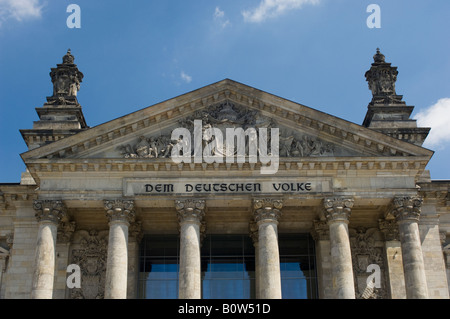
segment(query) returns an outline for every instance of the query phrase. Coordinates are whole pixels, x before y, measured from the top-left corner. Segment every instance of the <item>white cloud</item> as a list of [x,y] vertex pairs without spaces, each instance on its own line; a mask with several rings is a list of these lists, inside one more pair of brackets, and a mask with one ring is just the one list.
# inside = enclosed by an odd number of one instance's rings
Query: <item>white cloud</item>
[[215,10],[214,17],[217,18],[223,18],[225,14],[223,10],[222,12],[219,7],[216,7]]
[[36,18],[40,18],[42,14],[42,9],[44,5],[40,3],[40,0],[0,0],[0,21],[4,21],[10,19],[14,19],[18,21],[22,21],[28,19]]
[[430,146],[439,147],[443,147],[443,144],[450,142],[450,131],[449,127],[450,119],[450,98],[441,98],[437,103],[422,111],[417,114],[416,117],[418,126],[423,127],[431,127],[430,133],[425,142],[425,145]]
[[244,11],[242,13],[245,21],[250,22],[262,22],[269,18],[273,18],[278,16],[290,10],[301,9],[303,5],[310,4],[314,5],[319,3],[321,0],[261,0],[259,6],[253,9]]
[[192,77],[187,74],[183,71],[182,71],[180,75],[182,80],[186,82],[186,83],[190,83],[192,81]]
[[219,23],[222,28],[224,28],[230,25],[230,21],[229,20],[225,18],[225,12],[219,9],[221,8],[217,7],[215,8],[214,17],[215,21]]

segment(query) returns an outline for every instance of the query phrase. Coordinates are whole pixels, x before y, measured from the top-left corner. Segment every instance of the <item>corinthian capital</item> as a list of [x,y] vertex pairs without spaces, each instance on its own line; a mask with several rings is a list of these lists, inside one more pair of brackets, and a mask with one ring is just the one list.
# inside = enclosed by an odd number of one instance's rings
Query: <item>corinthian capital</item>
[[394,197],[393,204],[393,214],[397,222],[406,221],[406,220],[413,221],[418,221],[420,216],[422,203],[423,202],[423,198],[419,196],[411,196],[413,197],[405,196]]
[[202,223],[203,218],[205,214],[205,210],[206,206],[205,200],[197,199],[187,199],[185,200],[175,200],[175,206],[177,211],[178,219],[180,224],[184,222],[195,222]]
[[335,198],[330,198],[324,199],[324,210],[325,216],[328,222],[341,221],[347,222],[351,214],[351,210],[354,204],[354,200],[350,198],[344,198],[339,197]]
[[104,207],[106,211],[106,215],[109,222],[123,222],[129,224],[135,221],[134,201],[130,200],[104,200]]
[[255,222],[259,222],[263,220],[271,220],[276,222],[280,218],[282,214],[281,210],[283,206],[283,201],[280,199],[266,198],[261,199],[253,199],[253,206]]
[[64,218],[65,218],[67,214],[66,212],[66,208],[62,201],[58,200],[35,200],[33,204],[34,211],[36,211],[35,216],[38,222],[47,221],[57,224]]

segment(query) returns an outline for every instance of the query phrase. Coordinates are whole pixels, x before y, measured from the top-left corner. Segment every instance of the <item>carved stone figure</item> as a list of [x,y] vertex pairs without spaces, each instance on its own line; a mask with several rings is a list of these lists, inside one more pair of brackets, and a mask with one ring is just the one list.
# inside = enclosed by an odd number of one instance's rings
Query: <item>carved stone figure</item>
[[[273,119],[262,115],[258,110],[252,110],[242,107],[237,107],[232,103],[228,101],[221,104],[211,106],[203,110],[197,111],[191,116],[185,118],[179,121],[180,126],[194,133],[194,121],[198,120],[202,120],[202,149],[211,144],[211,155],[228,156],[233,156],[237,154],[237,144],[234,149],[229,149],[224,139],[221,145],[213,134],[206,134],[208,129],[217,128],[222,132],[222,136],[226,139],[226,130],[231,129],[242,128],[246,132],[251,127],[257,134],[247,134],[245,138],[245,154],[249,156],[249,151],[250,145],[255,146],[259,151],[259,144],[268,145],[268,154],[271,154],[271,134],[268,132],[266,139],[261,141],[262,136],[258,133],[260,128],[272,129],[270,128],[280,128]],[[318,138],[311,137],[297,132],[291,132],[280,129],[280,136],[279,155],[282,157],[305,157],[334,156],[333,146],[324,142]],[[119,146],[118,149],[124,158],[170,158],[172,149],[176,144],[183,141],[176,141],[172,140],[170,135],[147,137],[141,136],[136,144],[128,144]]]
[[173,147],[176,143],[172,142],[171,137],[167,135],[168,136],[153,137],[147,138],[144,136],[140,137],[138,142],[135,146],[129,145],[131,144],[122,145],[117,148],[121,153],[124,158],[169,158]]

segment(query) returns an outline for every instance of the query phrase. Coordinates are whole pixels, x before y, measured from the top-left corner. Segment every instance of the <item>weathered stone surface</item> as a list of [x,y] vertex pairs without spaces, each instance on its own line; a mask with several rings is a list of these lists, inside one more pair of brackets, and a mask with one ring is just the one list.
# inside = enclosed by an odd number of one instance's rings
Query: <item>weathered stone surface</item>
[[[30,151],[21,154],[27,169],[21,185],[0,185],[0,246],[8,251],[0,284],[0,295],[9,298],[30,298],[33,289],[44,298],[136,298],[140,270],[138,244],[142,235],[180,235],[179,296],[183,298],[202,298],[200,253],[204,234],[247,234],[250,220],[254,242],[256,294],[257,298],[281,298],[278,234],[314,234],[318,281],[317,288],[319,298],[399,298],[414,297],[426,287],[431,298],[448,298],[445,292],[448,274],[448,235],[450,231],[449,181],[431,181],[429,172],[425,170],[433,152],[420,147],[426,132],[408,118],[413,109],[403,104],[395,89],[395,74],[379,53],[370,77],[375,102],[369,107],[367,122],[361,126],[302,105],[227,79],[91,128],[86,127],[80,105],[74,104],[80,78],[65,78],[76,68],[69,53],[59,68],[69,73],[55,73],[55,93],[44,107],[38,109],[39,120],[32,130],[21,130]],[[262,162],[239,161],[175,163],[168,154],[174,142],[170,137],[174,128],[183,127],[194,131],[192,120],[202,120],[200,134],[208,127],[243,129],[276,128],[280,129],[279,166],[275,174],[261,176]],[[368,263],[381,263],[379,256],[386,264],[381,269],[385,278],[382,289],[366,291],[363,284],[369,273],[362,273]],[[82,290],[69,290],[65,284],[68,262],[82,265]],[[425,279],[414,281],[414,261],[423,256]],[[414,199],[417,195],[424,198],[421,214]],[[218,147],[215,154],[230,155],[234,151]],[[1,246],[12,233],[15,240],[6,248]],[[444,233],[445,241],[439,247],[437,233]],[[59,214],[57,202],[64,203],[64,213]],[[39,284],[33,286],[33,272],[46,268],[35,274]],[[33,204],[38,198],[42,207],[34,211]],[[53,258],[41,257],[45,250]],[[389,71],[385,79],[381,69]],[[211,138],[204,143],[216,143]]]

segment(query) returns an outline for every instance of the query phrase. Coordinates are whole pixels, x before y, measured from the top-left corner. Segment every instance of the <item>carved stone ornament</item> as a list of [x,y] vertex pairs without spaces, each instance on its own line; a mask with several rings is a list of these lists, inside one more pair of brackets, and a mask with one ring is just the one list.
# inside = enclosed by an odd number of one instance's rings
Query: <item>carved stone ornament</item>
[[354,204],[354,200],[350,198],[328,198],[324,200],[324,207],[325,211],[324,212],[328,222],[341,221],[347,222],[351,215],[351,210]]
[[[226,134],[226,129],[232,129],[241,128],[245,131],[250,128],[254,128],[256,132],[255,136],[249,134],[246,138],[246,144],[245,154],[249,155],[249,149],[250,139],[258,138],[259,134],[258,128],[279,128],[279,125],[271,118],[263,116],[259,111],[246,108],[227,101],[220,104],[211,106],[204,110],[198,111],[191,116],[179,121],[179,126],[188,129],[191,133],[194,132],[194,120],[202,120],[202,149],[207,145],[214,145],[216,139],[214,135],[208,136],[206,130],[212,128],[216,128],[220,130],[225,138]],[[282,157],[304,157],[333,156],[334,152],[334,146],[316,138],[296,132],[291,132],[284,129],[280,129],[280,136],[279,155]],[[122,145],[117,148],[124,158],[170,158],[173,147],[183,141],[172,140],[171,135],[162,135],[149,137],[141,136],[135,144],[130,144]],[[225,144],[220,147],[216,144],[212,151],[212,155],[233,156],[237,154],[237,144],[233,150],[228,149]],[[270,153],[271,138],[271,134],[268,134],[266,143]]]
[[106,211],[106,215],[109,222],[121,222],[130,224],[134,222],[135,220],[134,201],[130,200],[104,200],[104,207]]
[[136,221],[132,223],[131,222],[129,229],[129,233],[130,239],[134,239],[135,241],[139,243],[142,239],[143,238],[142,223],[141,221]]
[[312,236],[315,241],[320,240],[328,240],[330,239],[328,222],[319,220],[314,220],[314,227],[311,233]]
[[47,221],[57,224],[66,217],[66,210],[65,206],[62,201],[58,200],[34,200],[33,207],[36,212],[35,216],[38,222]]
[[252,240],[254,246],[255,245],[259,242],[259,229],[256,222],[252,220],[249,224],[249,235]]
[[185,200],[175,200],[175,207],[177,211],[177,215],[179,224],[186,222],[193,222],[202,223],[205,213],[206,204],[205,200],[197,199],[187,199]]
[[265,198],[260,199],[253,199],[253,207],[255,222],[257,223],[263,221],[267,221],[277,222],[280,217],[281,217],[282,213],[283,202],[281,199]]
[[72,236],[76,228],[76,222],[72,221],[71,222],[67,221],[68,222],[61,222],[58,228],[57,233],[57,242],[60,243],[64,243],[66,244],[71,242]]
[[[350,229],[350,239],[352,258],[353,269],[355,278],[355,290],[357,299],[384,299],[387,297],[385,277],[384,274],[384,267],[385,261],[383,255],[383,248],[376,245],[376,238],[379,232],[376,228],[372,228],[368,229],[364,228]],[[369,265],[376,265],[380,267],[381,275],[380,273],[381,287],[377,288],[373,285],[367,283],[367,280],[371,273],[367,271]]]
[[72,254],[71,263],[79,266],[81,271],[81,288],[70,289],[70,299],[103,299],[104,295],[106,271],[107,255],[108,231],[101,231],[93,230],[87,231],[83,230],[81,231],[77,231],[74,237],[77,237],[78,247],[72,250]]
[[374,62],[370,70],[366,72],[365,76],[373,95],[373,99],[371,104],[405,104],[402,101],[402,96],[397,96],[395,86],[398,74],[397,67],[392,67],[390,63],[386,63],[384,55],[377,48],[377,52],[374,57]]
[[50,74],[53,85],[53,95],[46,100],[48,100],[47,105],[55,104],[62,105],[78,105],[77,98],[76,100],[77,93],[80,89],[80,84],[84,76],[78,69],[74,62],[74,58],[69,49],[63,59],[63,63],[57,65],[57,68],[52,68]]
[[408,221],[406,220],[418,222],[421,213],[421,209],[423,198],[419,196],[415,196],[411,197],[407,196],[405,197],[395,197],[393,201],[393,210],[392,212],[397,222]]
[[399,231],[397,222],[393,219],[380,219],[379,222],[379,226],[380,230],[383,234],[386,241],[399,241]]

